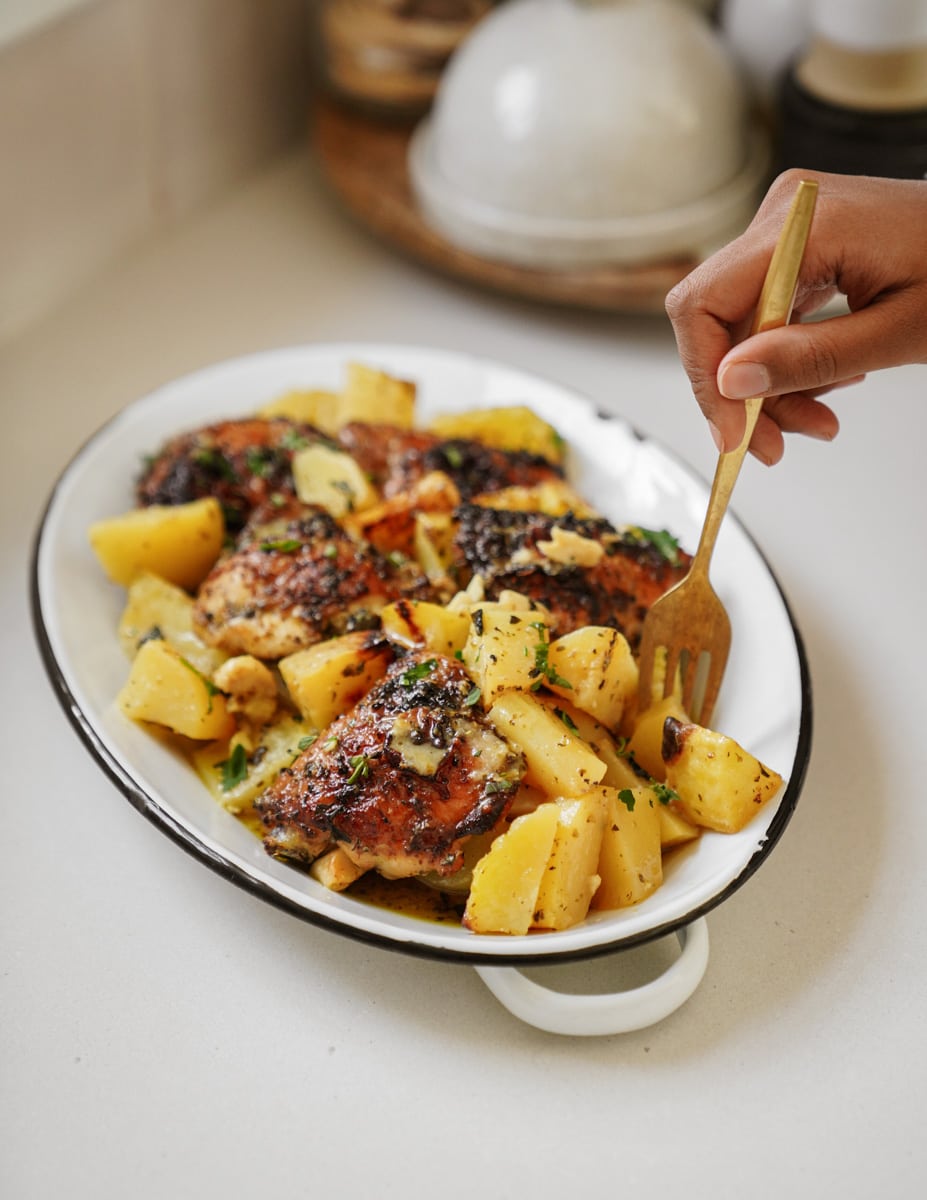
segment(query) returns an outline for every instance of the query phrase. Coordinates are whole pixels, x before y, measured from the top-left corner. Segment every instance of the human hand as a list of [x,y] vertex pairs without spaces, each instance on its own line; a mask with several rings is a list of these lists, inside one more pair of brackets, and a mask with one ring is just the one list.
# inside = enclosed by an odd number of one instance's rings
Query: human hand
[[[671,291],[665,300],[683,365],[720,451],[737,447],[744,435],[744,399],[758,395],[766,397],[750,446],[751,453],[767,464],[778,462],[784,451],[783,433],[796,432],[830,441],[840,428],[834,411],[818,398],[834,389],[861,380],[868,371],[927,360],[927,182],[837,175],[791,169],[775,179],[746,232],[703,263]],[[817,179],[819,188],[814,218],[800,273],[792,324],[746,337],[772,253],[800,179]],[[804,324],[799,319],[818,310],[838,292],[846,296],[850,312]]]

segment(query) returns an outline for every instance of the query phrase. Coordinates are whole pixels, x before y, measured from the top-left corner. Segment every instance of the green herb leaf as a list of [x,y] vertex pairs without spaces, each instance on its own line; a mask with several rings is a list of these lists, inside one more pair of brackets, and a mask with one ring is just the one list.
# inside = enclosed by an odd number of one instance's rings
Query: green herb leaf
[[474,706],[479,702],[481,695],[481,688],[475,685],[468,693],[463,702],[465,706],[470,707]]
[[559,717],[566,727],[572,732],[578,732],[578,728],[576,724],[567,712],[559,708],[555,708],[554,711],[555,715]]
[[221,771],[221,787],[223,791],[228,791],[246,780],[248,773],[248,764],[247,755],[244,745],[240,742],[235,745],[229,758],[216,765]]
[[231,463],[219,450],[213,447],[201,447],[193,452],[191,456],[193,462],[213,474],[228,481],[236,482],[238,477]]
[[290,429],[284,434],[279,443],[280,448],[290,451],[296,451],[304,448],[309,445],[309,439],[295,429]]
[[410,686],[414,683],[424,678],[433,671],[437,664],[436,659],[427,659],[405,670],[400,676],[400,682],[405,686]]
[[449,466],[453,469],[459,469],[463,464],[463,455],[461,449],[455,445],[446,445],[444,448],[444,456]]
[[633,812],[635,807],[635,801],[636,799],[632,790],[625,788],[618,791],[618,799],[625,805],[629,812]]
[[330,751],[335,750],[339,744],[339,740],[337,736],[333,735],[327,738],[323,745],[323,749]]
[[272,464],[272,458],[266,449],[252,448],[246,452],[246,465],[248,470],[251,474],[261,478],[266,477],[270,472]]
[[672,801],[680,799],[678,793],[666,785],[657,781],[652,781],[650,785],[656,797],[661,804],[668,804]]
[[212,701],[213,697],[221,692],[215,684],[184,657],[180,656],[181,663],[198,678],[204,685],[207,691],[209,702],[207,709],[207,713],[211,713],[213,708]]
[[651,545],[672,565],[678,565],[680,561],[680,546],[678,540],[666,530],[652,530],[637,526],[629,527],[629,532],[640,541]]
[[300,738],[297,744],[299,751],[304,751],[314,744],[318,738],[318,733],[313,733]]
[[297,539],[276,539],[259,543],[260,551],[267,552],[293,553],[301,548],[302,542]]
[[346,781],[349,785],[369,776],[370,766],[369,758],[365,753],[349,757],[349,762],[353,770]]
[[[542,640],[534,647],[535,663],[532,674],[538,677],[532,685],[532,690],[537,690],[545,680],[549,683],[572,689],[572,684],[567,680],[558,674],[554,667],[549,664],[549,644]],[[536,622],[540,628],[547,628]]]

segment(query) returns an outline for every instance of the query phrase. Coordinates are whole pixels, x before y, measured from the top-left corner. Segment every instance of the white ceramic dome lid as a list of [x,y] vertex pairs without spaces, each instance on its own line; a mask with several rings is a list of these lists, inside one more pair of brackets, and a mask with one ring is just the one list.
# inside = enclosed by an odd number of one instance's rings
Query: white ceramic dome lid
[[746,158],[748,132],[743,84],[725,44],[701,15],[676,0],[511,0],[482,21],[448,64],[431,118],[435,167],[448,185],[491,206],[529,216],[581,220],[636,216],[676,208],[717,190],[738,175]]

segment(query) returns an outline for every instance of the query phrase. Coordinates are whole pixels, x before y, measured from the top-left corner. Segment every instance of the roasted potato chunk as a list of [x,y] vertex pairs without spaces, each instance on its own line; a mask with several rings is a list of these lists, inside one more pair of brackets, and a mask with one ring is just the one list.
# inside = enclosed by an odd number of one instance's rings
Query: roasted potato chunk
[[506,691],[500,695],[487,714],[496,731],[524,755],[527,764],[526,781],[551,797],[579,797],[601,780],[606,772],[606,766],[580,737],[570,731],[560,718],[532,694],[518,691]]
[[662,753],[666,768],[666,782],[677,794],[685,815],[695,824],[724,833],[738,833],[779,790],[784,778],[741,747],[735,740],[719,732],[669,717],[665,720]]
[[650,786],[642,786],[626,789],[601,788],[601,794],[607,809],[598,868],[601,883],[591,902],[594,909],[615,909],[638,904],[662,884],[662,853],[659,814],[660,803]]
[[279,670],[288,691],[297,707],[311,726],[321,729],[354,706],[385,673],[393,657],[393,649],[382,636],[364,631],[355,631],[311,646],[280,659]]
[[218,501],[211,496],[183,504],[168,506],[155,505],[132,510],[122,515],[95,522],[89,529],[90,543],[105,572],[116,583],[127,586],[142,572],[149,571],[184,589],[193,590],[200,584],[214,564],[222,548],[225,535],[223,514]]
[[567,929],[585,919],[593,897],[601,883],[598,868],[607,813],[604,796],[601,791],[593,791],[581,797],[557,800],[558,820],[551,852],[541,880],[531,927],[543,929]]
[[559,807],[552,803],[544,803],[532,812],[516,818],[508,829],[493,842],[487,854],[476,863],[463,921],[465,926],[477,933],[527,934],[532,922],[541,881],[551,853],[559,819]]
[[209,680],[164,640],[149,640],[140,647],[132,663],[128,678],[117,698],[119,709],[132,720],[154,723],[187,737],[198,740],[212,740],[231,736],[235,728],[235,721],[227,706],[226,699]]

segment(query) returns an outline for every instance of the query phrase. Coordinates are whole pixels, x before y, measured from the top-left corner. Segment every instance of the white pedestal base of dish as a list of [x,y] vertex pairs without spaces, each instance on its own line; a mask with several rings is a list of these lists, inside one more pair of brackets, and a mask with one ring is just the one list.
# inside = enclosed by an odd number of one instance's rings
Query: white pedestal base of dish
[[571,1036],[600,1036],[632,1032],[658,1023],[681,1006],[696,990],[707,968],[709,945],[707,925],[704,918],[700,918],[679,930],[680,955],[664,973],[648,984],[623,992],[595,995],[566,994],[548,989],[530,980],[514,968],[477,966],[475,970],[492,993],[512,1014],[524,1022],[547,1032]]

